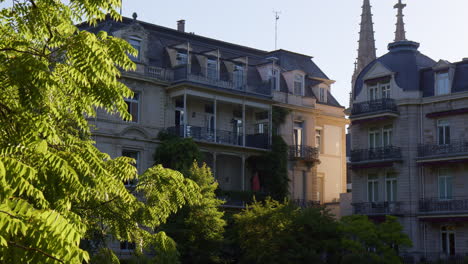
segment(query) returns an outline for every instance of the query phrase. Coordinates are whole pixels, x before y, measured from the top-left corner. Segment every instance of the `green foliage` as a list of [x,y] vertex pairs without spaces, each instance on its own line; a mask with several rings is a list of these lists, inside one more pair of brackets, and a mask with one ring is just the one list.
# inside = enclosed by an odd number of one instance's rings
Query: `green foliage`
[[215,194],[218,184],[214,179],[209,168],[204,164],[200,167],[195,160],[190,169],[185,176],[200,185],[202,197],[199,204],[186,206],[175,215],[162,227],[177,243],[178,248],[181,253],[181,259],[183,263],[217,263],[221,260],[219,254],[223,239],[224,227],[226,224],[223,219],[223,212],[219,211],[219,206],[224,202],[217,199]]
[[273,132],[276,133],[278,128],[284,123],[287,116],[291,111],[289,109],[277,106],[274,106],[272,110],[272,118],[273,128]]
[[159,167],[152,168],[140,177],[140,182],[134,191],[141,194],[142,200],[138,200],[121,182],[137,177],[134,160],[123,157],[113,159],[98,150],[91,139],[87,117],[95,117],[97,107],[127,119],[131,118],[127,111],[124,97],[132,97],[132,92],[119,81],[120,69],[130,70],[136,67],[126,54],[135,54],[135,50],[123,40],[112,37],[103,32],[96,34],[78,30],[73,22],[85,19],[92,23],[104,18],[106,13],[116,19],[120,18],[116,9],[120,4],[121,0],[73,0],[67,1],[17,0],[13,8],[7,8],[0,11],[0,86],[3,90],[0,94],[0,263],[81,263],[90,259],[89,253],[79,247],[81,239],[86,238],[113,236],[118,239],[137,242],[138,250],[151,246],[160,248],[156,257],[174,259],[177,255],[173,241],[162,233],[153,234],[147,231],[157,227],[184,204],[196,204],[200,199],[200,189],[194,182],[183,177],[180,173]]
[[164,167],[173,169],[181,172],[184,174],[189,171],[191,167],[194,160],[202,160],[202,155],[196,143],[190,138],[181,138],[165,133],[159,133],[158,138],[161,142],[156,150],[154,157],[155,161],[155,164],[162,164]]
[[258,202],[253,204],[241,213],[234,216],[237,233],[237,239],[242,251],[242,256],[241,263],[324,263],[328,260],[324,256],[331,258],[339,245],[339,235],[337,222],[324,210],[320,208],[313,208],[301,209],[287,202],[283,203],[268,199],[263,203]]
[[399,247],[410,247],[412,244],[407,235],[402,232],[402,227],[398,222],[396,217],[391,216],[387,216],[385,222],[377,225],[368,220],[367,216],[357,215],[343,217],[341,220],[341,230],[343,234],[342,242],[345,253],[342,263],[356,263],[356,261],[364,263],[402,263],[398,253]]
[[248,167],[253,171],[259,173],[259,178],[265,193],[269,196],[276,200],[284,200],[289,195],[288,185],[289,181],[287,168],[288,150],[288,146],[280,135],[274,135],[272,139],[272,146],[271,151],[266,152],[260,156],[253,156],[248,159],[247,162]]
[[91,258],[90,263],[93,264],[119,264],[120,262],[118,258],[114,253],[113,251],[107,248],[100,248],[98,252]]

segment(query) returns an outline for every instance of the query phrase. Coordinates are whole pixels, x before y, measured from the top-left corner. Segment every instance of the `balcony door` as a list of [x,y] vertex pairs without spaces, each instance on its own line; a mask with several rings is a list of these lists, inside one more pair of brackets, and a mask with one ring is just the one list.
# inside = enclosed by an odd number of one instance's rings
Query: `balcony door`
[[240,65],[235,65],[233,73],[233,76],[234,88],[241,90],[242,90],[243,87],[245,83],[244,78],[244,66]]
[[385,184],[386,186],[386,201],[389,202],[395,202],[397,198],[397,178],[395,174],[393,173],[387,173],[386,178]]
[[387,126],[383,128],[383,146],[385,147],[392,146],[392,128],[391,126]]
[[378,85],[374,85],[369,87],[369,100],[372,101],[379,99],[379,89]]
[[378,175],[376,174],[369,174],[368,177],[367,191],[368,193],[368,202],[377,202],[379,198],[379,194],[378,196],[379,190]]
[[214,80],[218,79],[217,75],[218,71],[218,64],[216,59],[207,59],[207,76],[209,79]]
[[455,247],[455,227],[451,225],[446,225],[448,226],[442,226],[441,229],[441,249],[443,253],[447,256],[453,256],[456,254]]
[[440,168],[438,173],[439,173],[438,179],[439,199],[442,200],[448,200],[452,199],[453,195],[453,178],[449,169],[444,168]]
[[380,129],[375,128],[371,128],[369,131],[368,137],[369,141],[369,148],[372,149],[378,148],[382,146],[381,145],[382,142]]
[[303,144],[304,139],[303,134],[303,122],[294,122],[293,139],[296,152],[295,154],[300,157],[302,153],[301,149]]
[[441,145],[446,145],[450,144],[450,125],[448,121],[446,120],[438,120],[437,123],[437,130],[438,144]]

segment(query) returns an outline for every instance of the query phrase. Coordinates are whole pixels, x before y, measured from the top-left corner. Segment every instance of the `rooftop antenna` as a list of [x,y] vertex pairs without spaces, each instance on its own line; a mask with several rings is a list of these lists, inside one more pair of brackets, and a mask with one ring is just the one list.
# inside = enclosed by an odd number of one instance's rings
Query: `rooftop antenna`
[[281,14],[281,12],[279,11],[275,11],[274,9],[273,13],[275,14],[275,51],[277,48],[277,31],[278,31],[277,29],[278,21],[280,17],[279,18],[279,14]]

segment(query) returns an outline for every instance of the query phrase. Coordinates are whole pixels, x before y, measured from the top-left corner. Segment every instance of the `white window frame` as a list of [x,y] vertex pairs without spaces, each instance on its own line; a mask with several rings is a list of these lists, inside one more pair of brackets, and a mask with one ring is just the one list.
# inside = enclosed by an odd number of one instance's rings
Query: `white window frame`
[[[379,200],[379,178],[378,174],[368,174],[367,185],[367,198],[368,202],[378,202]],[[368,187],[372,186],[371,187],[371,188]]]
[[[381,129],[377,128],[370,128],[368,132],[368,139],[369,149],[373,149],[380,148],[382,144],[382,136]],[[377,137],[378,134],[378,139]]]
[[393,145],[393,127],[391,126],[384,126],[382,130],[382,147],[388,147]]
[[[296,74],[294,75],[293,86],[293,94],[296,95],[300,96],[304,96],[304,75],[300,74]],[[299,84],[300,86],[300,93],[298,94],[296,90],[296,84]]]
[[[386,173],[385,184],[385,198],[387,202],[393,202],[397,201],[398,193],[398,187],[397,175],[393,173],[388,172]],[[388,191],[390,185],[390,194]]]
[[[451,171],[449,169],[445,168],[439,168],[438,171],[438,199],[441,200],[452,200],[453,198],[453,190],[454,186],[453,182],[454,178]],[[442,187],[440,182],[444,182],[444,184]],[[450,183],[450,189],[448,186]],[[442,189],[443,186],[443,190]]]
[[378,100],[379,98],[379,88],[378,84],[373,85],[369,86],[368,90],[369,92],[369,101],[371,101]]
[[437,141],[438,145],[446,145],[450,144],[451,139],[450,136],[450,122],[447,120],[437,120]]
[[[132,120],[127,121],[129,122],[136,123],[139,123],[141,118],[140,115],[140,104],[141,92],[135,91],[134,92],[134,96],[131,98],[124,98],[124,100],[127,104],[129,114],[132,115]],[[137,111],[136,114],[137,120],[134,120],[134,115],[132,109],[132,105],[135,104],[138,106],[136,107]]]
[[382,99],[391,98],[391,91],[390,82],[386,82],[384,83],[379,83],[379,85],[381,92],[381,97]]
[[276,68],[272,68],[270,72],[270,80],[272,80],[272,86],[275,91],[280,91],[280,70]]
[[[440,249],[442,253],[446,254],[446,256],[454,256],[457,254],[456,250],[457,246],[456,237],[456,227],[453,225],[442,225],[440,228]],[[453,236],[453,253],[455,254],[450,254],[450,237],[451,233]],[[444,252],[444,248],[443,237],[444,233],[446,236],[446,247],[448,252]],[[446,230],[442,230],[444,229],[444,226]]]
[[326,100],[326,88],[320,87],[319,88],[319,101],[321,102],[325,102]]
[[316,128],[315,131],[315,143],[316,147],[319,151],[319,153],[322,153],[323,144],[322,129],[320,128]]
[[443,95],[450,94],[450,75],[448,71],[444,71],[444,72],[435,73],[435,94],[438,95]]
[[141,57],[142,43],[142,39],[138,37],[134,36],[130,36],[128,40],[129,44],[138,51],[138,52],[137,56],[130,56],[132,60],[137,61],[141,61]]

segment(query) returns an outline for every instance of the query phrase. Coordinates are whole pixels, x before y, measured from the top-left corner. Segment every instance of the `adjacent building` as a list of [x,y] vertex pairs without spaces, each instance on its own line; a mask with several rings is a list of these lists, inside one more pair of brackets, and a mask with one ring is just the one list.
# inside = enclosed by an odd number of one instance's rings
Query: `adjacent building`
[[[209,38],[185,32],[185,20],[178,21],[177,30],[139,21],[134,13],[134,18],[124,18],[120,23],[107,19],[93,27],[83,24],[80,29],[94,32],[105,31],[114,36],[127,40],[139,53],[131,59],[137,64],[136,72],[122,72],[121,81],[134,91],[134,97],[125,99],[133,119],[127,122],[101,111],[89,123],[95,127],[93,134],[98,148],[114,157],[123,155],[135,158],[140,173],[154,165],[153,155],[158,145],[157,134],[163,131],[182,137],[192,137],[204,153],[206,163],[211,167],[221,189],[227,191],[249,191],[256,173],[246,166],[246,159],[270,151],[272,136],[272,112],[274,107],[288,108],[288,115],[277,131],[289,146],[288,172],[291,198],[303,204],[310,202],[338,203],[339,194],[346,191],[345,125],[349,122],[345,119],[344,109],[333,96],[331,87],[334,82],[313,62],[312,57],[284,50],[265,51]],[[237,205],[232,201],[228,201],[228,205]]]
[[[400,0],[395,6],[398,10],[397,28],[394,42],[388,45],[388,53],[370,62],[357,74],[353,87],[351,106],[348,110],[350,117],[351,148],[350,159],[353,187],[353,213],[364,214],[377,221],[382,221],[385,215],[397,216],[413,243],[413,248],[404,250],[415,259],[425,258],[433,260],[441,258],[452,258],[468,254],[468,179],[464,179],[468,172],[468,59],[453,63],[442,60],[437,62],[418,51],[419,43],[406,40],[403,18],[403,9],[406,5],[402,4]],[[370,4],[365,0],[364,5]]]

